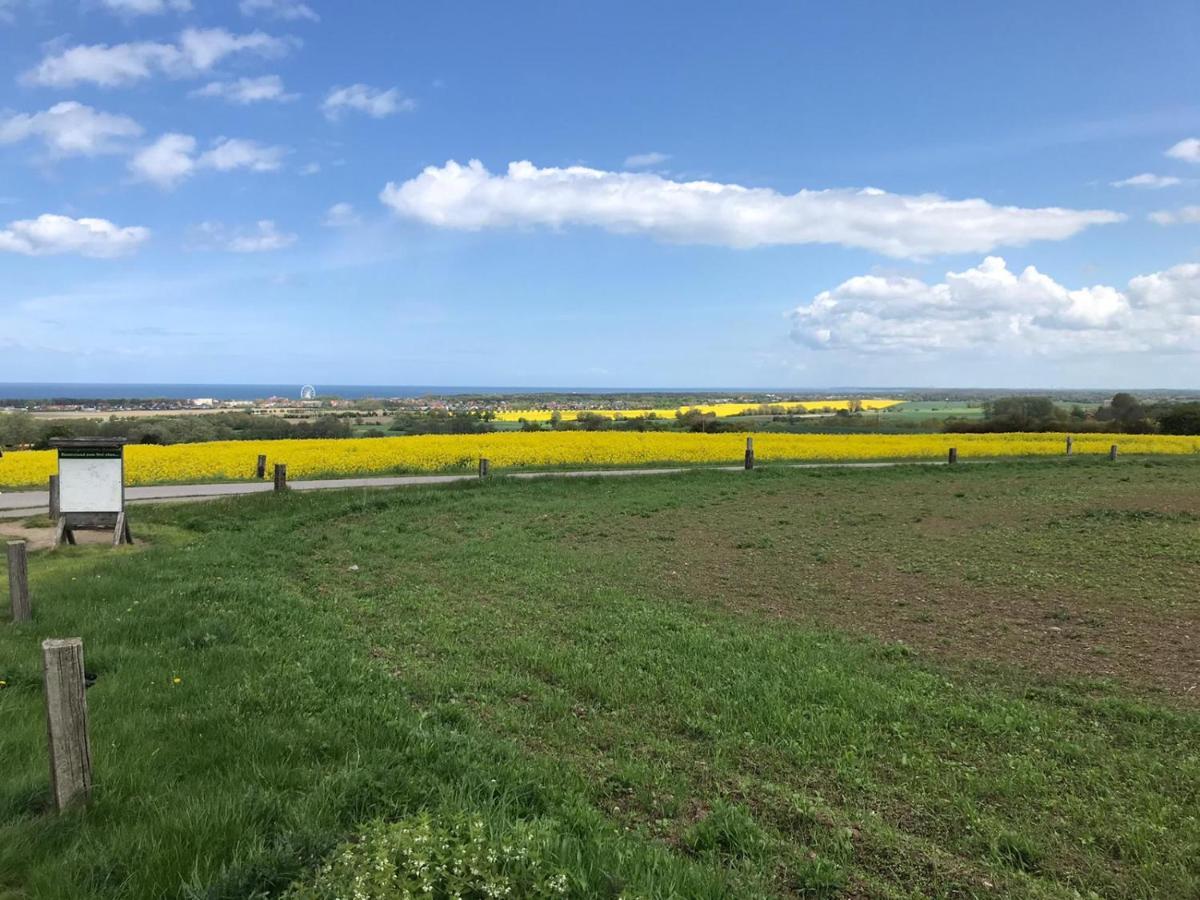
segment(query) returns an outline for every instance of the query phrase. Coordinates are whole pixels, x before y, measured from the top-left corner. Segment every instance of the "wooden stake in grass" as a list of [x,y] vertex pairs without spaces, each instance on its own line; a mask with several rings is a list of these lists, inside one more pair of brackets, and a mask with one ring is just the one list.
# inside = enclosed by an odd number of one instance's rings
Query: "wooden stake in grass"
[[61,811],[78,802],[85,802],[90,798],[92,786],[91,761],[82,640],[77,638],[43,640],[44,686],[48,731],[51,783],[56,808]]
[[952,465],[957,463],[958,457],[957,448],[951,447],[948,452],[948,464]]
[[56,523],[60,515],[60,502],[59,479],[59,475],[51,475],[49,478],[49,519]]
[[490,470],[490,461],[486,458],[480,458],[479,463],[479,475],[480,479],[488,477]]
[[7,542],[7,561],[12,620],[14,622],[22,622],[31,620],[31,606],[28,581],[27,558],[27,547],[24,541]]
[[1073,437],[1069,435],[1066,438],[1066,447],[1065,451],[1067,456],[1071,456],[1073,452]]
[[745,470],[753,470],[755,463],[753,439],[752,437],[747,437],[746,441],[745,460]]
[[1118,444],[1114,444],[1110,446],[1109,457],[1110,461],[1116,461],[1118,456]]
[[257,456],[256,471],[256,477],[260,480],[265,479],[266,472],[267,458],[265,454],[261,454]]
[[287,468],[286,464],[275,463],[274,468],[274,491],[279,492],[287,490]]

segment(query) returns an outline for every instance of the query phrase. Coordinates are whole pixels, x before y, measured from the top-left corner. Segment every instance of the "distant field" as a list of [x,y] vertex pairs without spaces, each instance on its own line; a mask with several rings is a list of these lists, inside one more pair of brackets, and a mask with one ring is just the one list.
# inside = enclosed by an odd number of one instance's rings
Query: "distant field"
[[678,412],[697,411],[723,417],[736,417],[766,406],[786,411],[799,413],[843,410],[851,408],[851,403],[864,410],[888,409],[902,401],[887,399],[865,399],[859,400],[832,399],[822,400],[791,401],[776,403],[729,403],[692,405],[670,408],[572,410],[525,409],[503,410],[496,413],[496,420],[503,422],[516,422],[523,419],[532,422],[548,422],[556,412],[563,421],[574,421],[581,413],[588,412],[612,418],[628,418],[654,415],[660,418],[673,419]]
[[[132,484],[246,480],[252,478],[258,453],[268,455],[268,465],[286,462],[290,478],[341,477],[376,474],[472,471],[483,456],[497,469],[661,465],[730,465],[742,461],[747,437],[754,436],[756,457],[760,462],[943,459],[951,445],[958,447],[961,459],[1063,455],[1066,435],[1050,433],[980,434],[704,434],[673,432],[569,432],[512,432],[475,435],[427,435],[381,438],[209,442],[200,444],[134,445],[127,448],[127,480]],[[1107,453],[1112,443],[1118,443],[1125,453],[1163,455],[1200,454],[1200,437],[1086,434],[1075,437],[1074,450],[1081,455]],[[54,451],[16,451],[0,457],[0,487],[41,486],[57,470]]]
[[[378,871],[380,842],[433,833],[450,854],[474,853],[484,869],[519,879],[531,872],[575,898],[1006,897],[1052,900],[1200,897],[1200,595],[1200,461],[1077,461],[967,467],[693,473],[637,479],[473,483],[457,488],[271,495],[187,506],[137,507],[134,529],[149,542],[121,551],[81,547],[31,557],[35,622],[0,629],[0,897],[27,900],[276,898],[296,881],[298,900],[355,896],[353,883]],[[38,640],[47,635],[82,635],[89,673],[96,793],[86,813],[49,815]]]
[[969,404],[951,401],[905,401],[884,411],[883,418],[887,420],[911,419],[916,420],[955,418],[974,419],[983,417],[983,404]]

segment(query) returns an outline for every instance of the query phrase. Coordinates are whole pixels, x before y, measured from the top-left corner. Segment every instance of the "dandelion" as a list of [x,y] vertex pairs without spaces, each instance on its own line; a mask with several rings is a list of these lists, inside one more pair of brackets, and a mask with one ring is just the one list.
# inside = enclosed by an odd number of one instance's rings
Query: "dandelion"
[[172,681],[173,684],[178,685],[182,683],[182,678],[178,676],[173,676]]

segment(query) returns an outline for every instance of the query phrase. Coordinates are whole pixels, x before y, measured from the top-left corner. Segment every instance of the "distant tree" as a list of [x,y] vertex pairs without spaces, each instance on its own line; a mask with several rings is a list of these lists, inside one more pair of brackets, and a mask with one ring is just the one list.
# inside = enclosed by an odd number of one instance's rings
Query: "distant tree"
[[1200,435],[1200,401],[1173,405],[1159,417],[1158,422],[1161,431],[1166,434],[1183,435]]

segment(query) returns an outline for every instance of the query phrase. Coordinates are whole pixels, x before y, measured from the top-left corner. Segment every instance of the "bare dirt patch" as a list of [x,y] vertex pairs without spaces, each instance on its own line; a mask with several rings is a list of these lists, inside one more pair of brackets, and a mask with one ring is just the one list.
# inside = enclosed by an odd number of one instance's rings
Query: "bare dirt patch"
[[862,483],[806,490],[803,482],[782,481],[692,510],[666,510],[649,518],[630,516],[617,541],[644,540],[643,530],[673,534],[661,575],[669,592],[784,619],[808,622],[871,635],[958,662],[993,664],[1056,677],[1111,679],[1136,690],[1200,707],[1200,515],[1200,486],[1184,483],[1067,478],[1051,491],[1028,490],[1018,475],[990,482],[887,478],[878,492],[862,493]]
[[[0,522],[0,540],[7,541],[23,540],[27,542],[29,550],[41,550],[50,549],[53,545],[55,527],[51,525],[41,526],[33,526],[18,522]],[[108,531],[90,531],[80,530],[75,532],[76,542],[81,545],[104,544],[112,545],[112,533]]]

